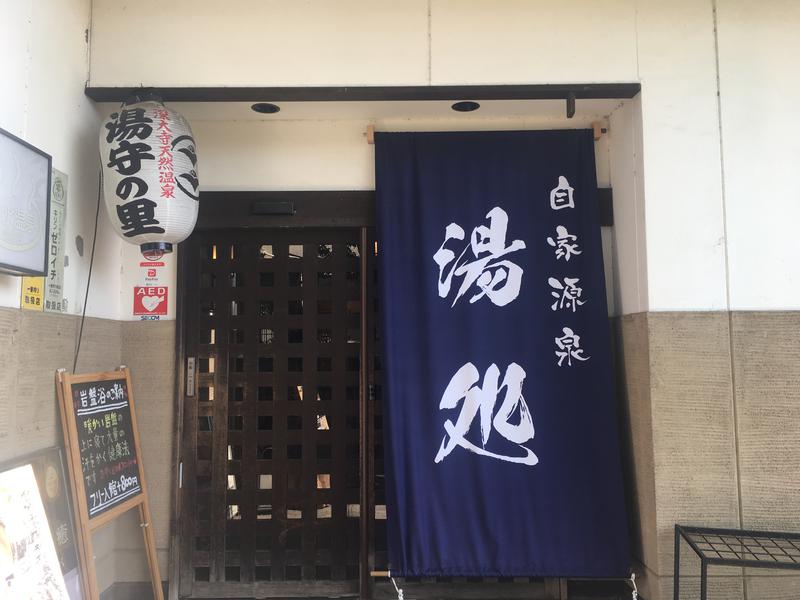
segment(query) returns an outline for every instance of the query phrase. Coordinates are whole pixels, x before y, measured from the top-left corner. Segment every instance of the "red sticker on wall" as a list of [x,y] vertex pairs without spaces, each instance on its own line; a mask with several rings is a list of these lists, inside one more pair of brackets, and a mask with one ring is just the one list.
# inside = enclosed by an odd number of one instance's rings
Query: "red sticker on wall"
[[134,286],[133,315],[167,315],[168,299],[168,288],[165,286],[149,287],[141,286]]

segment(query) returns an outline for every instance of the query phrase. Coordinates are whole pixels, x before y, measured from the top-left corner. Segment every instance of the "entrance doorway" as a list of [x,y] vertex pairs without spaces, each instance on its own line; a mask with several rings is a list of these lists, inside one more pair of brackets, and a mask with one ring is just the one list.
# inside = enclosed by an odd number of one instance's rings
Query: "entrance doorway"
[[[396,597],[392,584],[384,577],[372,578],[370,572],[388,570],[384,474],[378,278],[372,192],[203,193],[196,231],[179,248],[178,353],[181,358],[178,421],[181,482],[177,495],[170,584],[181,598]],[[407,593],[416,598],[565,598],[567,582],[537,578],[492,578],[434,577],[402,581]]]
[[[374,465],[382,472],[382,444],[371,442],[382,423],[374,392],[379,361],[375,355],[375,245],[370,233],[368,210],[353,211],[348,222],[303,217],[315,202],[304,203],[293,216],[262,216],[259,211],[276,212],[278,204],[226,199],[228,223],[217,229],[213,215],[202,216],[197,230],[180,248],[181,326],[187,377],[184,383],[181,445],[182,475],[180,510],[180,596],[192,598],[253,598],[357,595],[376,559],[385,564],[385,508]],[[367,203],[349,202],[345,208],[370,207]]]

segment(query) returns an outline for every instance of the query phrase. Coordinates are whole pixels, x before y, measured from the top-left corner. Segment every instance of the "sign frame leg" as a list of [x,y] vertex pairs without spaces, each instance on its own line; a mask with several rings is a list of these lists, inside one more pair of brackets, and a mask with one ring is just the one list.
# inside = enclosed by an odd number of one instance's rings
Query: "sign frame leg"
[[157,557],[157,553],[155,540],[151,525],[151,518],[148,504],[146,500],[138,505],[140,521],[147,558],[153,591],[154,600],[163,600],[163,591]]

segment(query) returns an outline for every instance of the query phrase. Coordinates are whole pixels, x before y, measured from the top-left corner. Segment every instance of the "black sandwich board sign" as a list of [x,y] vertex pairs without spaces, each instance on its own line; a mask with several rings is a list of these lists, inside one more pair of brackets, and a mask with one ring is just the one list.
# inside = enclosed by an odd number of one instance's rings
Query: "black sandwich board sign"
[[72,492],[83,589],[88,600],[99,600],[92,546],[92,532],[134,508],[138,508],[155,600],[164,600],[157,560],[145,479],[142,467],[138,431],[134,408],[134,400],[129,371],[125,366],[116,371],[78,375],[71,375],[60,369],[56,375],[62,425]]

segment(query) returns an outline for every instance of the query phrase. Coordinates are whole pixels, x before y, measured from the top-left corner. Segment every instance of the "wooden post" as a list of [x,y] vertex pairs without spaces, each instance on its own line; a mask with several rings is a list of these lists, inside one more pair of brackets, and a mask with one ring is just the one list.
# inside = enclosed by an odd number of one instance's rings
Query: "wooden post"
[[140,526],[142,530],[147,557],[148,564],[151,575],[151,579],[154,597],[158,599],[162,598],[163,590],[159,574],[159,570],[154,536],[151,525],[152,520],[150,515],[148,503],[143,501],[139,506]]
[[372,417],[370,405],[371,401],[369,385],[369,354],[368,291],[368,284],[370,277],[368,258],[368,246],[369,240],[367,228],[362,226],[360,241],[361,254],[360,259],[361,281],[360,363],[359,384],[359,445],[361,449],[360,458],[360,566],[359,597],[363,600],[368,600],[372,596],[369,558],[373,513],[371,463],[373,449],[370,428]]
[[591,123],[593,131],[593,137],[596,142],[601,138],[604,131],[601,121],[595,121]]
[[565,578],[545,578],[544,582],[545,586],[545,595],[550,600],[568,600],[568,580]]

